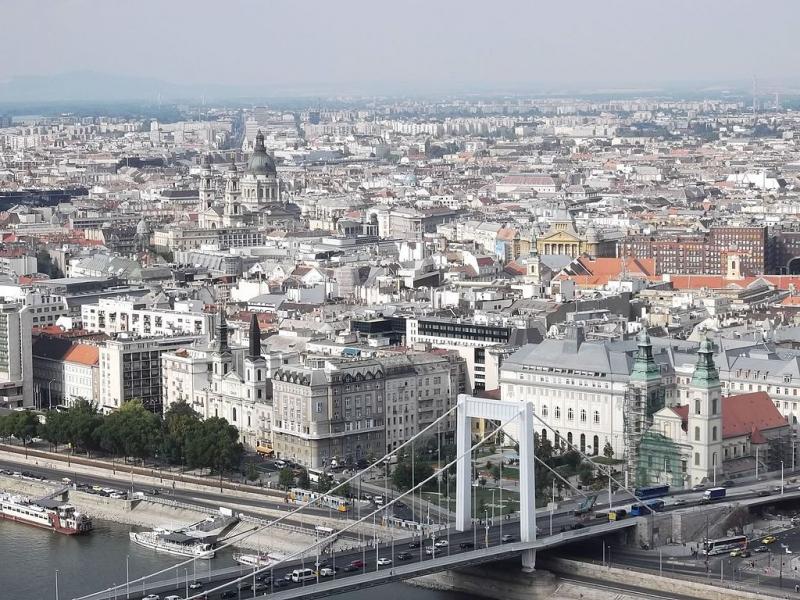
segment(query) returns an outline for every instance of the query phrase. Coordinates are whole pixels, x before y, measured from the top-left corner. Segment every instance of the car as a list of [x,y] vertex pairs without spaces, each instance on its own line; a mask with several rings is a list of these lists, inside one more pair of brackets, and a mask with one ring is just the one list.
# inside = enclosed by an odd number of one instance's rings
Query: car
[[141,600],[160,600],[160,596],[155,594],[150,594],[146,596]]
[[392,564],[392,560],[390,558],[384,557],[380,557],[377,561],[377,565],[380,566],[387,566]]
[[330,562],[326,559],[322,559],[315,562],[315,566],[317,569],[328,566]]
[[437,547],[442,548],[446,547],[450,544],[449,543],[447,539],[438,539],[440,540],[436,540],[434,545]]
[[289,583],[288,581],[281,579],[279,579],[272,582],[272,587],[275,588],[280,588],[287,587]]
[[360,570],[360,567],[357,567],[351,564],[344,567],[344,569],[345,572],[354,572]]
[[396,555],[397,559],[401,561],[410,560],[412,557],[411,553],[407,552],[401,552]]
[[256,583],[256,585],[252,588],[254,592],[268,592],[269,590],[269,585],[268,583],[260,582],[261,583]]
[[732,480],[726,480],[722,483],[722,487],[730,488],[735,486],[735,482]]
[[695,485],[692,488],[693,491],[701,491],[705,489],[706,488],[705,484],[699,483]]
[[229,590],[224,592],[220,595],[221,600],[222,599],[235,598],[238,598],[239,594],[239,591]]
[[768,545],[769,544],[775,543],[778,539],[776,537],[772,535],[768,535],[761,540],[762,544]]
[[770,490],[763,489],[762,490],[758,490],[756,493],[757,496],[762,497],[770,496],[771,494]]
[[292,580],[292,572],[290,571],[284,575],[283,580],[289,582]]
[[501,542],[504,543],[508,543],[514,541],[514,536],[513,536],[509,534],[504,534],[501,538]]
[[168,595],[170,596],[165,596],[164,600],[182,600],[180,596],[176,595]]
[[675,506],[682,506],[686,505],[687,501],[685,499],[681,498],[677,499],[676,499],[673,504]]
[[740,549],[736,549],[732,551],[731,551],[729,555],[732,558],[742,557],[744,553],[744,550]]
[[194,590],[203,588],[203,583],[199,581],[194,581],[189,585],[189,589]]
[[440,552],[440,549],[435,546],[427,546],[426,545],[425,550],[426,555],[431,556],[435,555],[436,553]]
[[586,526],[582,523],[578,522],[573,524],[570,526],[570,529],[575,530],[581,529],[585,527]]
[[330,577],[334,575],[335,574],[335,570],[331,567],[324,567],[320,569],[319,569],[318,573],[320,577]]
[[248,591],[252,589],[252,584],[248,582],[240,582],[237,587],[238,590],[243,591]]
[[765,545],[760,545],[754,549],[754,552],[759,553],[768,552],[769,550],[769,548]]
[[791,549],[787,546],[785,548],[785,553],[787,554],[791,554],[793,553]]
[[357,559],[358,560],[351,561],[350,566],[352,566],[358,569],[362,568],[366,565],[365,564],[363,560]]
[[155,496],[160,495],[160,491],[156,488],[151,488],[148,493],[151,495]]
[[780,485],[776,485],[772,487],[772,491],[776,493],[780,493],[782,491],[782,487]]
[[472,542],[463,542],[459,544],[459,549],[464,550],[473,549],[476,545]]
[[416,541],[411,541],[413,542],[408,543],[408,548],[411,549],[419,548],[420,546],[420,542]]

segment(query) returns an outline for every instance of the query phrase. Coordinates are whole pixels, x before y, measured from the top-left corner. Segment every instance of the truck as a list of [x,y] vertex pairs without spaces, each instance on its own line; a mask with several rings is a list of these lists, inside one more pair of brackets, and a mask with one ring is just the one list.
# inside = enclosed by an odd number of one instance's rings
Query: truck
[[727,488],[721,487],[714,487],[716,488],[711,488],[705,491],[703,497],[703,502],[709,502],[722,499],[726,497]]

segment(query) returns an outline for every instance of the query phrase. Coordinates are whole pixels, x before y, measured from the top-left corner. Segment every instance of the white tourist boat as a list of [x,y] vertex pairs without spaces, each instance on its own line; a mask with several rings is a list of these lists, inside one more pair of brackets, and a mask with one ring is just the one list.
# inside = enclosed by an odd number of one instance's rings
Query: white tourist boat
[[211,559],[216,555],[212,544],[206,543],[178,531],[172,531],[161,529],[150,531],[129,533],[130,539],[140,545],[158,551],[180,556],[205,559]]

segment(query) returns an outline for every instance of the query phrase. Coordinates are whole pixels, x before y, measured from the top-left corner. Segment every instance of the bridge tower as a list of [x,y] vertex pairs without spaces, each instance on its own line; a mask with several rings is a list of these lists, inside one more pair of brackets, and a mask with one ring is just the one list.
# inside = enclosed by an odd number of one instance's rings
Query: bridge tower
[[[519,448],[520,542],[534,542],[536,538],[535,497],[534,420],[533,405],[527,402],[515,402],[478,398],[464,394],[458,396],[457,417],[457,439],[456,508],[456,530],[461,531],[469,530],[473,525],[471,501],[472,474],[471,453],[471,419],[476,418],[492,419],[504,424],[513,422],[513,429],[518,435]],[[536,550],[525,550],[522,555],[523,571],[533,571],[535,567]]]

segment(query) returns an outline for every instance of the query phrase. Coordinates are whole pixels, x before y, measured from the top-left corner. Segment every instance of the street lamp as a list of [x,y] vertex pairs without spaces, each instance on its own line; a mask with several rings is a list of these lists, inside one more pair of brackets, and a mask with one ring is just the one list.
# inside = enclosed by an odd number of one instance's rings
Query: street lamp
[[785,483],[784,476],[784,462],[785,461],[781,460],[781,495],[785,494],[784,493],[784,487]]
[[485,524],[485,547],[488,548],[489,546],[489,530],[488,511],[486,508],[484,512],[485,514],[484,522]]

